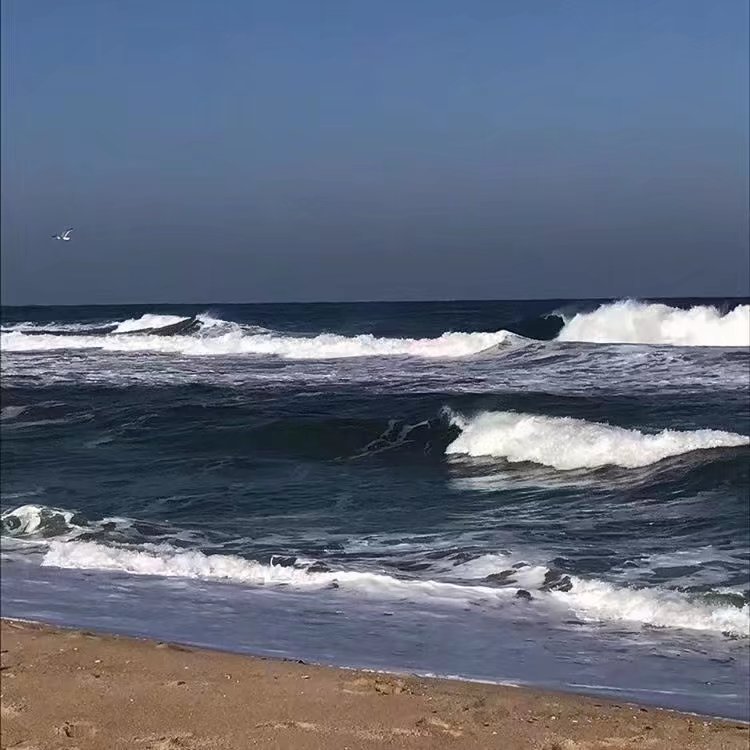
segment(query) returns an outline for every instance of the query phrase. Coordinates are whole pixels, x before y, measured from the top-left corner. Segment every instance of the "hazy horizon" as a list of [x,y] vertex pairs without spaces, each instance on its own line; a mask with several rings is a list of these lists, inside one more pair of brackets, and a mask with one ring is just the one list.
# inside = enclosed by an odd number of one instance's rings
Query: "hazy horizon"
[[[2,5],[2,303],[8,306],[70,304],[227,304],[295,302],[747,297],[750,292],[748,3],[743,0],[669,0],[623,4],[514,2],[342,4],[319,6],[286,0],[270,5],[242,0],[108,3],[6,0]],[[73,226],[73,241],[63,244],[50,236]]]
[[34,308],[57,307],[63,308],[102,307],[136,307],[140,308],[152,306],[156,308],[167,307],[204,307],[208,309],[215,306],[240,306],[343,305],[374,305],[461,304],[545,302],[609,302],[628,301],[654,303],[682,302],[693,301],[711,306],[717,303],[737,301],[741,303],[750,302],[750,294],[740,295],[697,296],[693,295],[673,296],[657,296],[573,297],[484,298],[402,299],[300,300],[270,301],[245,301],[195,300],[169,301],[149,300],[138,302],[121,301],[90,303],[30,303],[10,304],[2,303],[1,308]]

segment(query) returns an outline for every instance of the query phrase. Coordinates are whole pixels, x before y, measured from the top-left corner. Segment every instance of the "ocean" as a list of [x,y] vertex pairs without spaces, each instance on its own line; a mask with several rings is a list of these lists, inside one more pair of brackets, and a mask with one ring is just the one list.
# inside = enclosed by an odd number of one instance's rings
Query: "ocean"
[[746,720],[750,718],[750,305],[747,300],[658,300],[31,307],[2,308],[2,474],[2,615],[231,650],[334,664],[566,690]]

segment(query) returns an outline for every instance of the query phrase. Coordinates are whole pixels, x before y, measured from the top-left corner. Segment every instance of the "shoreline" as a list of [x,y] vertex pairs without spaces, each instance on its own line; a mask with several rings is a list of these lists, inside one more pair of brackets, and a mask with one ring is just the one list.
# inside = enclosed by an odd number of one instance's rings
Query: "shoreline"
[[492,688],[526,691],[534,695],[581,698],[609,705],[627,706],[648,711],[662,711],[696,719],[750,727],[750,719],[687,710],[636,700],[630,697],[616,698],[619,691],[627,695],[626,690],[599,688],[599,693],[593,688],[587,693],[585,684],[576,689],[574,685],[567,689],[509,680],[494,680],[416,671],[394,667],[370,667],[319,661],[314,659],[240,650],[235,651],[231,649],[183,640],[163,640],[153,635],[102,630],[92,627],[45,622],[40,620],[10,616],[0,616],[0,624],[7,623],[14,627],[18,626],[64,634],[78,633],[97,638],[131,641],[136,643],[157,644],[161,647],[239,657],[247,659],[298,665],[336,671],[369,675],[386,679],[408,679],[485,686]]
[[372,748],[386,746],[413,748],[537,748],[541,750],[591,750],[619,748],[748,748],[750,726],[741,722],[705,717],[571,693],[556,693],[524,687],[323,666],[287,659],[246,655],[144,639],[49,626],[42,623],[1,618],[2,748],[137,748],[164,750],[258,746],[285,748]]

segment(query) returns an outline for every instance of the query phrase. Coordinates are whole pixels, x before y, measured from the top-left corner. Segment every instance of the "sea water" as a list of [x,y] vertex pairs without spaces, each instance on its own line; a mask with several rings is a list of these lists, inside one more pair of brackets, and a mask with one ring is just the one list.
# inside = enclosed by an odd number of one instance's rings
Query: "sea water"
[[748,719],[750,607],[750,409],[750,306],[746,300],[477,302],[4,308],[2,312],[2,615],[326,663],[520,684],[591,693],[717,715]]

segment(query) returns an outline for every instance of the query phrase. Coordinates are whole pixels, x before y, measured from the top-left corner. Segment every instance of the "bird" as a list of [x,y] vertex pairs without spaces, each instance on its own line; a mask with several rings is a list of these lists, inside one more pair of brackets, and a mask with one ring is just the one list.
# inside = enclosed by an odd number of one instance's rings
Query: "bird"
[[62,235],[58,234],[52,236],[53,239],[65,241],[71,241],[70,233],[74,230],[71,228],[64,231]]

